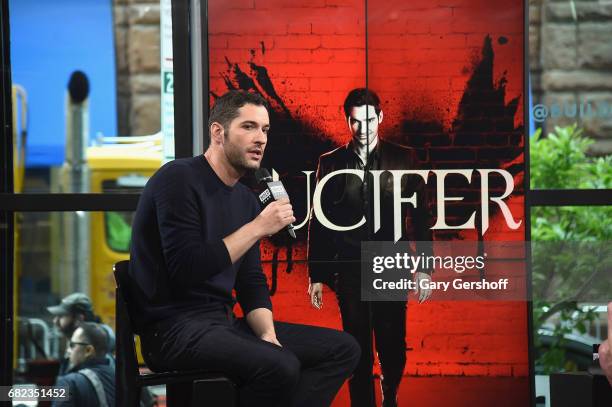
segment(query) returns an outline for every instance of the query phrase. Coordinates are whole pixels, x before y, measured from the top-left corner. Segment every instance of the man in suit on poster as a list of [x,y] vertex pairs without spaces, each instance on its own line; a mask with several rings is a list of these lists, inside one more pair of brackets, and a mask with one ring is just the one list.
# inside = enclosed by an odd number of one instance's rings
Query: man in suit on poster
[[[389,172],[383,172],[380,177],[380,228],[376,232],[373,227],[373,199],[372,170],[388,170],[415,169],[416,158],[413,150],[385,141],[379,137],[378,129],[383,120],[379,97],[371,89],[357,88],[348,93],[344,105],[344,113],[352,138],[350,142],[320,157],[317,172],[317,182],[331,172],[347,169],[364,170],[363,180],[355,175],[343,174],[334,176],[326,183],[321,196],[321,208],[327,219],[335,225],[355,225],[365,217],[365,222],[358,228],[341,232],[325,227],[312,211],[310,218],[308,241],[308,254],[310,285],[308,290],[312,305],[319,309],[322,305],[322,283],[326,284],[336,292],[344,330],[356,338],[362,349],[360,361],[349,384],[352,407],[375,407],[372,369],[374,360],[372,338],[373,332],[382,371],[383,406],[396,406],[398,389],[406,362],[406,301],[372,302],[361,301],[360,273],[361,241],[394,241],[393,178]],[[402,205],[402,241],[431,241],[425,184],[420,177],[404,176],[401,181],[402,196],[408,196],[415,192],[418,200],[416,207],[406,204]],[[415,281],[430,279],[430,271],[415,272]],[[419,290],[419,302],[425,301],[431,294],[431,290]]]

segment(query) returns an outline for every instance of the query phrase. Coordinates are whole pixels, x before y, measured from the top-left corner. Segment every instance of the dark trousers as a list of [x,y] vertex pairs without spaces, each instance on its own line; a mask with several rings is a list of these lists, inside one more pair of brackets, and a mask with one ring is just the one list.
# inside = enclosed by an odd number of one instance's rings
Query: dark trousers
[[203,369],[221,372],[237,383],[239,394],[239,405],[263,407],[274,406],[302,406],[306,407],[329,406],[343,383],[352,373],[360,357],[360,350],[355,340],[344,332],[326,328],[279,322],[275,322],[276,335],[282,347],[262,340],[256,337],[244,319],[236,319],[232,312],[227,310],[193,313],[179,316],[175,319],[159,323],[147,330],[141,337],[144,359],[153,371]]
[[336,292],[344,330],[354,336],[360,346],[362,351],[360,359],[353,375],[349,382],[349,387],[352,407],[375,407],[374,384],[372,369],[374,361],[373,348],[373,333],[375,338],[375,346],[381,366],[382,373],[381,384],[385,406],[394,406],[398,390],[406,362],[406,302],[369,302],[361,301],[360,296],[361,291],[359,277],[359,273],[349,274],[340,273],[336,285]]

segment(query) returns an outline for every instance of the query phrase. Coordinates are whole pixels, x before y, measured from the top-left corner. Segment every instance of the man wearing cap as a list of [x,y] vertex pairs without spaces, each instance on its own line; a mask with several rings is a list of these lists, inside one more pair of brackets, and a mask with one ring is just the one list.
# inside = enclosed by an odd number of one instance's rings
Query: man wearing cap
[[[114,359],[112,355],[115,347],[115,336],[112,328],[107,325],[101,323],[100,317],[94,314],[92,304],[90,299],[87,295],[77,292],[64,297],[58,305],[46,307],[47,309],[54,317],[53,321],[55,326],[59,329],[68,341],[69,341],[75,331],[81,322],[98,322],[106,334],[108,343],[106,347],[108,351],[107,357],[114,368]],[[67,354],[61,362],[59,374],[62,375],[66,372],[69,366],[69,360]]]

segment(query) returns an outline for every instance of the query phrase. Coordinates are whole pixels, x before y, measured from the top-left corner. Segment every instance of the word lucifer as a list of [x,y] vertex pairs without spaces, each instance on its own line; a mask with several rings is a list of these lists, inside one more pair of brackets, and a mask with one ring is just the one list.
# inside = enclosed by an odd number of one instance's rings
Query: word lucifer
[[[510,196],[514,188],[514,181],[512,176],[509,172],[502,169],[437,169],[435,170],[369,170],[373,177],[372,185],[374,194],[374,233],[381,228],[380,209],[380,177],[383,172],[387,171],[392,174],[393,180],[394,239],[395,243],[401,238],[402,210],[402,204],[409,204],[417,208],[417,192],[409,196],[402,196],[401,181],[403,176],[420,176],[426,184],[431,174],[435,177],[436,187],[436,223],[430,228],[436,230],[461,229],[475,229],[476,209],[465,223],[453,226],[446,224],[445,203],[451,201],[463,201],[463,197],[445,196],[445,179],[447,175],[454,174],[462,175],[470,183],[475,170],[480,174],[481,222],[483,235],[489,228],[489,201],[497,204],[509,228],[514,230],[519,228],[522,221],[515,221],[509,208],[504,200]],[[366,221],[365,215],[354,225],[337,225],[327,218],[323,210],[325,203],[321,201],[322,193],[328,182],[334,177],[344,174],[359,177],[363,182],[364,178],[364,171],[355,169],[343,169],[326,174],[316,185],[312,200],[313,214],[323,226],[336,231],[348,231],[361,227]],[[490,174],[498,174],[502,176],[505,182],[505,192],[500,196],[491,196],[489,189],[489,178]],[[307,213],[311,212],[311,204],[310,200],[311,184],[310,175],[315,171],[302,171],[306,175],[307,185]],[[295,228],[303,227],[307,223],[308,217]],[[278,180],[278,174],[273,170],[273,178]]]

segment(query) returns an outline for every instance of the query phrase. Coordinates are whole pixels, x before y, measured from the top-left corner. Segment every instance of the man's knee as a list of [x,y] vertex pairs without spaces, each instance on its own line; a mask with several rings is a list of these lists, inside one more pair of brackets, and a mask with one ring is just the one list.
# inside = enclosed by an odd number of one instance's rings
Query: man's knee
[[279,359],[279,373],[282,381],[286,386],[293,387],[299,381],[301,368],[301,364],[295,355],[289,352],[285,352],[286,354],[284,357]]
[[340,334],[336,343],[336,354],[339,360],[343,362],[343,366],[346,368],[349,373],[353,371],[356,367],[360,359],[361,355],[361,349],[356,339],[352,335],[342,332],[338,332]]
[[276,387],[292,389],[297,383],[300,377],[300,373],[301,365],[298,359],[292,353],[283,350],[274,358],[266,362],[260,369],[261,374],[259,379],[263,380],[272,387]]

